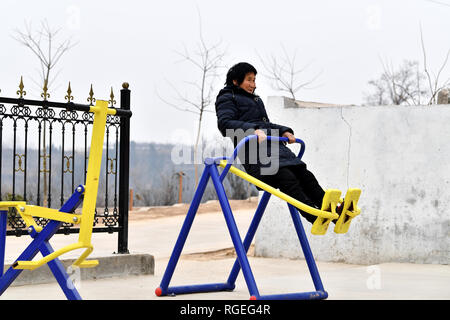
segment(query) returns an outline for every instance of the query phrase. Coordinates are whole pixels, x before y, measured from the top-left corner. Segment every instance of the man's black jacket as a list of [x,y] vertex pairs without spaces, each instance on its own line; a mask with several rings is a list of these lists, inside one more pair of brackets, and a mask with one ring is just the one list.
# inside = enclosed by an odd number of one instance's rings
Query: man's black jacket
[[[282,136],[286,132],[294,133],[291,128],[270,122],[263,102],[259,96],[249,93],[237,86],[227,86],[218,93],[215,105],[218,122],[218,127],[223,136],[231,137],[235,146],[245,136],[253,134],[256,129],[262,129],[267,135],[278,136]],[[271,150],[271,143],[267,142],[266,147],[261,146],[256,143],[247,143],[239,157],[246,171],[257,178],[261,174],[267,174],[273,170],[260,171],[262,167],[269,167],[276,168],[276,172],[280,167],[302,164],[304,163],[282,142],[275,143],[278,147],[278,155]],[[267,153],[267,158],[263,155]],[[259,149],[263,150],[262,154]]]

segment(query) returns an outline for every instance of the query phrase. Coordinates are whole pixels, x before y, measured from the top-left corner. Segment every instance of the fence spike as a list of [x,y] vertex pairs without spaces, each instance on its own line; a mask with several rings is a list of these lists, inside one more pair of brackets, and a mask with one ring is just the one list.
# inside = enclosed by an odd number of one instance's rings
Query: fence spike
[[25,94],[26,96],[26,91],[22,90],[24,89],[23,78],[21,75],[20,85],[19,83],[19,90],[15,93],[20,96],[19,97],[21,100]]
[[71,94],[72,94],[71,85],[70,80],[69,83],[67,91],[67,95],[65,96],[65,100],[66,99],[69,104],[74,98]]
[[89,97],[87,99],[88,102],[90,102],[91,107],[96,100],[94,97],[93,87],[91,83],[91,85],[89,95]]
[[113,106],[114,108],[115,103],[116,105],[116,100],[114,100],[114,96],[113,89],[111,86],[111,92],[110,96],[111,100],[108,101],[112,108]]
[[46,79],[44,80],[43,93],[41,93],[41,96],[46,102],[47,98],[50,98],[50,94],[48,92],[48,88],[47,83],[48,85],[48,80]]

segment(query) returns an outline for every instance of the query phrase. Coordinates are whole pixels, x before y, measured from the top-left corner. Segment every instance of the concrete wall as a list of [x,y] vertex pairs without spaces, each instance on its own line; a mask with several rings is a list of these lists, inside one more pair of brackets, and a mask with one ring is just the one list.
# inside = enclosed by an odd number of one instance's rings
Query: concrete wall
[[[292,101],[281,97],[269,97],[266,106],[271,122],[287,125],[293,128],[296,136],[306,142],[306,151],[303,158],[324,189],[335,188],[342,190],[344,195],[349,186],[363,189],[359,204],[363,212],[353,221],[348,233],[343,235],[333,233],[333,223],[325,236],[313,236],[310,232],[311,225],[302,218],[314,256],[320,261],[330,261],[363,264],[394,262],[449,264],[450,257],[450,105],[418,106],[390,106],[368,107],[352,106],[313,108],[292,107]],[[255,238],[256,255],[270,257],[304,258],[286,205],[279,198],[272,197]],[[298,148],[291,147],[295,153]]]

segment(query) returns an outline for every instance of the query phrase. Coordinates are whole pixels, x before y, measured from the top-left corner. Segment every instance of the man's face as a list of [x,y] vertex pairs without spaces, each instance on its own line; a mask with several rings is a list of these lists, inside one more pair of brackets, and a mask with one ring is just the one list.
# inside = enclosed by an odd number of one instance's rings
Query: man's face
[[255,83],[256,75],[252,72],[250,72],[246,74],[244,79],[242,83],[238,86],[249,93],[253,94],[254,90],[256,89],[256,85]]

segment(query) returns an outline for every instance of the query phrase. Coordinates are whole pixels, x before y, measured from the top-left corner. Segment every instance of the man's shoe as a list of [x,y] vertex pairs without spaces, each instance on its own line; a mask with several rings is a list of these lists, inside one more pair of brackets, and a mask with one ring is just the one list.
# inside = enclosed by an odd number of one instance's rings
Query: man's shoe
[[341,201],[337,204],[336,209],[336,213],[340,216],[336,219],[332,220],[332,221],[335,225],[339,219],[339,218],[341,215],[343,210],[344,204],[344,200],[342,199],[339,200]]

